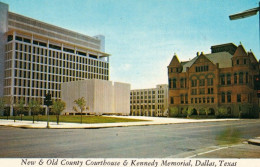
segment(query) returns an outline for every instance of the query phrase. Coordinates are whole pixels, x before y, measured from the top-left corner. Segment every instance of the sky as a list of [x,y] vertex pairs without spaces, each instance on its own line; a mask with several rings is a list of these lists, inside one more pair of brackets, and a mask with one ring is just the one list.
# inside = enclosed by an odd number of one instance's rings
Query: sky
[[222,0],[39,0],[0,0],[2,2],[9,4],[9,11],[77,32],[92,36],[103,34],[105,37],[105,52],[111,54],[110,61],[110,81],[130,83],[132,89],[154,88],[158,84],[167,84],[167,68],[174,54],[177,54],[180,61],[186,61],[195,57],[197,52],[210,53],[210,46],[232,42],[237,45],[242,43],[246,51],[252,50],[258,60],[260,59],[259,36],[259,14],[243,19],[230,21],[228,16],[232,14],[244,11],[259,6],[259,0],[230,0],[226,1]]

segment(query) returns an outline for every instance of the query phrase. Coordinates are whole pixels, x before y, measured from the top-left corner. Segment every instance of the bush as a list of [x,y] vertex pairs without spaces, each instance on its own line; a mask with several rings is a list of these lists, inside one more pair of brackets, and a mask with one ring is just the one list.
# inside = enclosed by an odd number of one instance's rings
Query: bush
[[172,107],[170,108],[169,109],[169,115],[173,117],[177,117],[179,115],[178,110],[178,108],[176,107]]
[[200,108],[199,111],[199,115],[206,115],[205,109],[204,108]]
[[254,118],[255,117],[254,112],[251,111],[253,111],[253,107],[251,105],[247,104],[243,104],[241,107],[241,112],[240,110],[239,117],[242,118]]
[[227,118],[231,116],[228,115],[227,108],[223,107],[219,107],[217,113],[216,111],[216,116],[219,118]]
[[187,117],[187,112],[188,108],[184,108],[182,112],[182,117]]

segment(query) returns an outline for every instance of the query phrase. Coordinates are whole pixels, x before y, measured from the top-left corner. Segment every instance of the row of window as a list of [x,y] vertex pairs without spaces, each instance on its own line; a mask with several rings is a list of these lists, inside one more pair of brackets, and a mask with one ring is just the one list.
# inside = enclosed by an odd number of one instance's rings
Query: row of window
[[214,88],[206,88],[208,89],[202,88],[198,88],[200,89],[191,89],[191,95],[202,95],[206,94],[205,91],[206,90],[207,90],[207,94],[214,94]]
[[[173,78],[174,79],[169,78],[169,88],[177,88],[177,79]],[[180,88],[186,88],[187,84],[186,86],[186,79],[181,78],[180,81]],[[191,82],[191,87],[197,87],[198,80],[196,79],[192,79]],[[213,84],[213,78],[207,78],[207,86],[212,86]],[[199,86],[205,86],[205,79],[200,79],[199,82]]]
[[[249,76],[248,72],[245,72],[245,74],[242,72],[237,73],[239,74],[235,73],[234,72],[233,79],[233,83],[235,84],[240,83],[238,84],[248,83],[249,81]],[[231,85],[231,74],[227,74],[226,77],[223,73],[221,76],[220,74],[220,84],[223,85]]]
[[[136,96],[130,95],[130,99],[155,99],[155,95],[149,96]],[[158,99],[163,98],[165,98],[165,96],[163,95],[158,95],[157,97]]]
[[[42,72],[46,72],[49,67],[49,71],[47,72],[52,73],[62,75],[69,75],[69,76],[73,75],[77,73],[85,73],[90,72],[104,75],[108,75],[108,69],[106,69],[90,66],[83,66],[76,64],[68,64],[67,62],[68,67],[66,66],[63,68],[62,68],[58,66],[48,66],[40,64],[33,63],[20,61],[15,61],[14,64],[14,68],[18,68],[26,70],[30,70]],[[7,64],[11,64],[11,61],[8,61]],[[74,68],[69,68],[72,66]],[[67,74],[66,72],[67,69]]]
[[[146,91],[142,92],[144,91],[138,92],[140,91],[134,92],[136,91],[132,91],[131,90],[130,95],[142,95],[151,94],[155,94],[155,91]],[[158,90],[157,93],[159,94],[163,94],[164,92],[164,90]]]
[[25,87],[27,87],[47,89],[47,88],[57,90],[61,90],[61,85],[60,83],[48,82],[35,80],[31,80],[19,79],[15,78],[14,81],[14,86]]
[[[132,100],[131,98],[130,103],[131,104],[138,104],[142,103],[140,104],[145,103],[155,103],[155,100],[139,100],[141,101],[137,100]],[[157,103],[164,103],[164,100],[158,100]]]
[[208,66],[197,66],[196,68],[195,66],[195,71],[198,72],[204,72],[209,70]]
[[[20,60],[22,60],[30,62],[35,62],[43,64],[55,65],[60,66],[64,66],[69,63],[70,64],[75,64],[80,66],[84,66],[89,65],[98,67],[103,68],[108,68],[108,63],[96,60],[94,60],[87,58],[83,58],[74,56],[74,58],[76,57],[76,61],[71,61],[69,60],[61,59],[50,57],[49,58],[45,56],[37,55],[33,55],[25,53],[19,52],[15,52],[15,59]],[[8,57],[7,55],[6,60],[11,60],[11,53],[7,53]]]
[[[31,52],[31,40],[29,39],[17,36],[15,38],[16,42],[16,46],[15,45],[16,50]],[[55,44],[49,44],[48,47],[50,49],[52,49],[61,51],[71,53],[75,53],[86,57],[87,53],[82,51],[76,51],[73,49],[59,46]],[[47,43],[39,41],[33,40],[32,44],[38,47],[33,47],[33,53],[41,54],[45,53],[43,51],[43,48],[47,48]],[[13,36],[12,35],[8,35],[8,42],[9,42],[13,40]],[[95,58],[99,57],[93,54],[89,54],[89,57]],[[17,42],[19,42],[19,44],[18,46]],[[40,50],[39,46],[40,48],[41,46],[41,52]],[[27,43],[29,44],[26,44]]]
[[[194,104],[201,103],[214,103],[214,97],[204,97],[202,98],[191,98],[190,101],[191,99],[190,103],[192,104],[196,103]],[[231,92],[227,92],[227,93],[222,92],[221,97],[221,102],[224,103],[231,103]],[[184,95],[180,95],[181,99],[181,104],[188,104],[188,95],[186,94]],[[237,98],[236,102],[242,102],[241,99],[241,94],[237,94],[237,95],[236,99]],[[174,98],[172,97],[170,97],[170,103],[173,104],[174,104]]]
[[164,108],[163,105],[148,105],[150,106],[144,105],[145,106],[141,105],[142,106],[136,105],[138,106],[132,105],[134,106],[130,106],[130,111],[132,109],[136,110],[134,109],[157,109],[155,108],[160,109]]
[[52,97],[58,98],[62,97],[61,96],[60,97],[61,93],[60,91],[48,90],[38,89],[26,88],[14,87],[14,96],[29,96],[44,97],[47,92],[52,93]]

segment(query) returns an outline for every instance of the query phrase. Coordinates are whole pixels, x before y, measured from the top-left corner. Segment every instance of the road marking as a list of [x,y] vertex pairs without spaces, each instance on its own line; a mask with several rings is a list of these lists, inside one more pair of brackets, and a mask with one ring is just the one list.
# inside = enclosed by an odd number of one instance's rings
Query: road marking
[[199,153],[191,156],[185,157],[186,158],[193,158],[197,156],[209,153],[224,149],[226,149],[230,147],[235,147],[243,145],[244,144],[236,144],[238,145],[228,146],[218,148],[208,151]]
[[227,148],[229,147],[223,147],[219,148],[212,150],[200,153],[190,156],[184,158],[191,158],[196,157],[196,156],[205,154],[209,153],[220,150]]

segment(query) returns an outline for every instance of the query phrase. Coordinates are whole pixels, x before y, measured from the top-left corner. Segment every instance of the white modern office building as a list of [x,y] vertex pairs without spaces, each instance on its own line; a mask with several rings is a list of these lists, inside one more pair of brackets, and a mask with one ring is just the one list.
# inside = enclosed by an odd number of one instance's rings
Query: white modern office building
[[8,5],[0,2],[0,97],[6,97],[10,99],[10,111],[12,115],[13,106],[20,98],[24,98],[26,105],[32,99],[39,99],[43,102],[44,97],[46,93],[51,93],[53,99],[61,99],[61,83],[66,82],[88,79],[92,79],[109,80],[109,54],[104,52],[105,49],[104,36],[98,36],[92,37],[46,23],[11,12],[8,9]]
[[86,100],[86,105],[87,109],[82,113],[87,114],[93,114],[98,115],[107,114],[112,115],[110,114],[121,115],[130,115],[130,84],[124,83],[115,82],[113,83],[110,81],[95,79],[91,79],[87,80],[83,80],[70,82],[62,83],[61,88],[61,96],[63,101],[66,102],[66,108],[62,114],[66,114],[73,115],[79,113],[79,111],[73,109],[77,106],[74,101],[82,97]]
[[130,97],[130,115],[141,116],[168,116],[168,85],[166,84],[159,84],[161,85],[156,85],[156,88],[142,89],[137,89],[131,90]]

